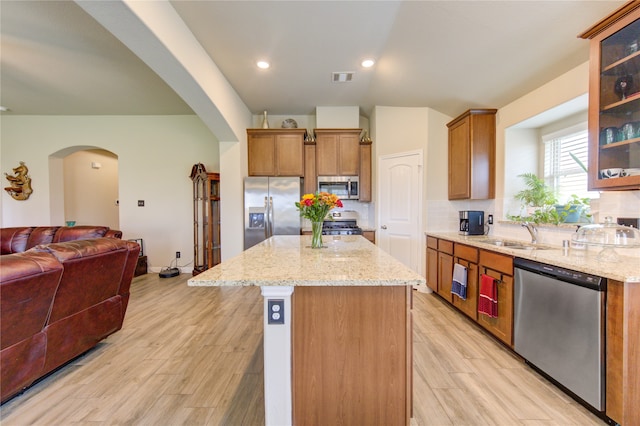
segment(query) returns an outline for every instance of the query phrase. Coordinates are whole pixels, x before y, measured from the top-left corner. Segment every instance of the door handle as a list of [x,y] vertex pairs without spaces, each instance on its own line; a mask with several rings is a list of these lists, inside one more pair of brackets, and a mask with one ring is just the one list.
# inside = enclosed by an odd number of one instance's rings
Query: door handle
[[269,229],[270,227],[269,233],[269,237],[273,236],[274,231],[273,214],[273,200],[271,196],[269,198],[269,210],[268,208],[269,214]]
[[265,195],[264,200],[264,229],[265,239],[269,238],[269,208],[268,199]]
[[385,225],[381,225],[381,229],[386,230],[387,228],[387,226]]

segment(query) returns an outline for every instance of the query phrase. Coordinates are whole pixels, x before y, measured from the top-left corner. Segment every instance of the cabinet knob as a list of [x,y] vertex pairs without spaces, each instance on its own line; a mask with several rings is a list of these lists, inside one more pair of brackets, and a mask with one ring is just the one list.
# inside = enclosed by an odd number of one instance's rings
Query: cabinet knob
[[386,230],[387,228],[387,226],[385,225],[381,225],[381,229]]

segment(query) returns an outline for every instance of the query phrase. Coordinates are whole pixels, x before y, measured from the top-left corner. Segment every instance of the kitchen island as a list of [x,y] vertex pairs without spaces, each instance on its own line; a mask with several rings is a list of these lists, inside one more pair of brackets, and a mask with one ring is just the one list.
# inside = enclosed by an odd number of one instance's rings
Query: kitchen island
[[275,236],[188,280],[190,286],[260,286],[264,297],[265,419],[267,425],[306,424],[409,424],[412,406],[412,347],[411,290],[413,285],[424,284],[426,280],[361,236],[325,236],[323,249],[310,249],[311,236]]

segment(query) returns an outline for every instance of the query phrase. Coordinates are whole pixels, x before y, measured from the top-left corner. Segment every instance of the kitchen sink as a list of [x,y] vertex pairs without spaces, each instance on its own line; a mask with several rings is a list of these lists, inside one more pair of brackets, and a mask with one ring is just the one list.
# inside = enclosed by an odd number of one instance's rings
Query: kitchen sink
[[525,250],[528,249],[539,250],[550,249],[551,247],[546,246],[537,244],[520,242],[516,241],[511,241],[495,239],[488,239],[480,241],[483,243],[505,248]]

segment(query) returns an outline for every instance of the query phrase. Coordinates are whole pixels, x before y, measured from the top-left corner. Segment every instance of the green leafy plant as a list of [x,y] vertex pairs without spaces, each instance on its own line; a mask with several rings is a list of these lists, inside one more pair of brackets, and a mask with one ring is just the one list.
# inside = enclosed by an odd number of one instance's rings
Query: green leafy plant
[[528,207],[533,208],[531,212],[526,215],[508,215],[509,220],[522,221],[528,221],[536,223],[560,223],[561,218],[556,208],[557,198],[552,189],[548,187],[544,180],[533,173],[525,173],[517,176],[523,179],[527,188],[517,193],[514,197],[521,201],[523,207]]
[[580,167],[585,173],[588,173],[588,169],[587,168],[584,164],[576,155],[571,152],[569,153],[572,158]]
[[533,173],[526,173],[518,176],[524,180],[527,189],[522,190],[515,195],[515,198],[521,201],[525,206],[536,207],[544,207],[554,205],[557,203],[557,199],[552,189],[548,187],[544,180]]

